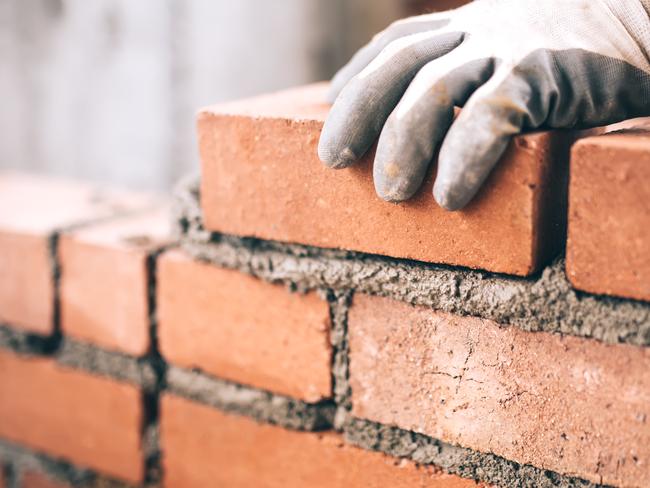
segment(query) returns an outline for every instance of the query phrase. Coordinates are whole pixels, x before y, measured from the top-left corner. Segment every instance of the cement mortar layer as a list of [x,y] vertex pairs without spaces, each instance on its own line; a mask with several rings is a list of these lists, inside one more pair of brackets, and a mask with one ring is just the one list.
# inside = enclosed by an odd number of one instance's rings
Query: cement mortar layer
[[352,296],[350,292],[333,292],[328,298],[330,305],[330,314],[332,326],[330,334],[330,343],[332,347],[332,379],[334,399],[337,407],[334,425],[336,429],[340,430],[351,409],[351,390],[349,380],[349,349],[347,325],[347,315]]
[[322,402],[314,404],[310,404],[291,398],[278,395],[268,392],[231,383],[196,371],[170,366],[167,371],[166,382],[166,391],[225,411],[249,417],[262,422],[269,423],[296,430],[317,431],[331,428],[333,421],[335,410],[334,404],[330,402]]
[[442,442],[420,434],[360,419],[349,419],[344,426],[346,438],[349,442],[365,449],[383,452],[396,457],[411,459],[421,464],[433,464],[452,474],[467,478],[490,483],[501,488],[588,488],[605,487],[577,478],[570,477],[528,465],[521,465],[492,454],[486,454]]
[[89,344],[66,339],[63,343],[56,356],[57,362],[65,366],[83,370],[120,381],[131,383],[141,387],[146,391],[151,392],[157,389],[157,377],[155,371],[146,359],[140,359],[116,352],[99,349]]
[[105,477],[90,470],[74,466],[62,460],[54,459],[39,453],[32,452],[27,449],[0,439],[0,467],[5,473],[5,488],[18,488],[23,486],[23,478],[26,473],[39,473],[45,475],[54,482],[75,487],[86,488],[128,488],[134,486],[123,482]]
[[176,192],[175,205],[176,231],[184,249],[194,257],[224,267],[238,270],[272,282],[283,282],[293,289],[304,290],[319,288],[338,290],[353,290],[392,298],[412,304],[430,307],[441,311],[490,319],[504,326],[516,326],[527,331],[544,331],[597,339],[609,343],[625,343],[642,346],[650,346],[650,303],[587,294],[574,290],[566,278],[563,258],[558,258],[538,276],[526,279],[472,270],[393,259],[344,251],[330,250],[223,235],[213,234],[203,229],[197,179],[189,178],[180,184]]
[[52,339],[38,336],[16,329],[0,325],[0,348],[10,350],[20,355],[29,356],[51,358],[63,366],[81,370],[94,374],[129,383],[142,387],[144,391],[153,392],[157,387],[157,377],[155,371],[147,359],[132,357],[121,353],[103,350],[88,344],[68,339],[64,339],[55,345],[51,344]]

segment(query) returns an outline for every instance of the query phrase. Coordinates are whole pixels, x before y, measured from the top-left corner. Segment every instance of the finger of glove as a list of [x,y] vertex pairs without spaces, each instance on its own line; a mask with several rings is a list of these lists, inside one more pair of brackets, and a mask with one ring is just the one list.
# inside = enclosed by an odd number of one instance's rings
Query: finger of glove
[[402,201],[411,197],[420,187],[437,148],[452,123],[454,115],[454,106],[463,105],[472,93],[492,75],[494,62],[487,58],[474,60],[475,49],[469,41],[465,43],[447,55],[429,63],[417,74],[396,108],[389,117],[380,136],[373,171],[376,192],[382,198],[388,201]]
[[347,84],[337,99],[330,112],[321,134],[318,151],[320,159],[329,167],[338,168],[347,167],[364,154],[376,140],[389,114],[394,108],[414,76],[426,63],[447,53],[460,44],[463,38],[463,33],[449,33],[441,36],[431,33],[422,33],[405,37],[392,43],[364,70]]
[[493,78],[474,93],[463,110],[452,125],[442,145],[439,156],[438,171],[434,188],[434,197],[441,206],[449,210],[458,210],[466,206],[475,195],[507,147],[513,135],[518,134],[531,117],[530,110],[534,95],[535,88],[523,78],[514,75],[507,69],[497,73]]
[[332,104],[345,85],[355,76],[359,73],[392,42],[403,37],[414,34],[439,29],[447,25],[450,21],[445,15],[437,14],[430,14],[397,21],[376,36],[366,45],[357,51],[350,61],[337,72],[332,79],[327,96],[327,101]]

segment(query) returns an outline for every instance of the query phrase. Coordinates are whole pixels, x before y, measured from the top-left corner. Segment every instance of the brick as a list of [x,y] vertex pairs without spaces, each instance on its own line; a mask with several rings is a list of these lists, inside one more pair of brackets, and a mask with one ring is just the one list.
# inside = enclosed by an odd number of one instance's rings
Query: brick
[[201,196],[205,227],[211,231],[333,248],[339,248],[424,261],[457,265],[525,276],[534,272],[565,244],[565,202],[569,134],[565,133],[538,133],[516,138],[475,200],[462,212],[447,212],[436,204],[432,196],[433,174],[429,176],[421,191],[410,201],[398,204],[384,202],[376,196],[372,179],[372,153],[353,167],[336,171],[325,168],[317,156],[317,142],[329,106],[321,103],[326,86],[321,84],[243,101],[203,109],[198,118],[199,143],[202,162]]
[[20,488],[71,488],[71,485],[55,479],[44,474],[34,471],[28,471],[22,475],[22,479]]
[[96,345],[106,349],[116,350],[135,355],[143,355],[149,349],[148,268],[148,258],[152,252],[169,243],[170,221],[168,209],[164,207],[159,209],[87,227],[64,235],[60,238],[59,251],[61,266],[61,325],[64,334]]
[[312,433],[293,431],[266,424],[260,424],[248,418],[232,415],[177,397],[165,395],[162,400],[161,434],[164,459],[165,484],[168,488],[210,486],[277,488],[306,487],[314,488],[359,487],[414,487],[459,488],[480,486],[473,481],[442,473],[433,467],[421,467],[412,462],[393,459],[379,453],[366,451],[345,444],[339,435],[331,433]]
[[87,467],[117,478],[136,483],[142,480],[144,463],[140,435],[143,419],[141,392],[136,387],[60,366],[50,358],[22,357],[6,351],[0,351],[0,432],[0,437],[66,460],[81,467]]
[[635,129],[582,140],[573,149],[571,168],[569,231],[567,247],[567,274],[574,287],[591,293],[604,294],[650,301],[650,184],[650,127],[646,125],[645,130]]
[[290,293],[283,286],[270,284],[241,273],[192,260],[180,251],[169,251],[161,257],[158,264],[158,326],[160,349],[165,358],[175,365],[200,369],[220,378],[313,402],[331,396],[331,353],[329,343],[329,305],[312,292],[304,295]]
[[608,345],[589,339],[523,331],[515,327],[501,328],[496,323],[472,317],[460,317],[412,306],[385,298],[356,295],[349,315],[350,379],[354,416],[419,432],[447,442],[480,451],[493,453],[508,459],[601,483],[637,487],[650,485],[650,358],[650,349],[623,345]]
[[8,172],[0,172],[0,321],[35,333],[48,334],[53,331],[54,293],[50,247],[50,238],[55,231],[77,224],[107,217],[120,212],[149,205],[152,199],[148,196],[99,189],[87,184]]

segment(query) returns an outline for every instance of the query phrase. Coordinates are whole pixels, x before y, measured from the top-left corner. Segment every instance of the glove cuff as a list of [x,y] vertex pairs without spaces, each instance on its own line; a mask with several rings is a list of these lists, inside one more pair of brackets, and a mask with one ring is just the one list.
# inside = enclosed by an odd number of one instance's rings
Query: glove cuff
[[606,3],[612,11],[625,27],[630,35],[635,39],[641,50],[645,54],[646,60],[650,61],[650,0],[606,0]]
[[[639,2],[646,12],[647,17],[642,20],[650,23],[650,0],[639,0]],[[646,43],[650,42],[650,39],[646,38]]]

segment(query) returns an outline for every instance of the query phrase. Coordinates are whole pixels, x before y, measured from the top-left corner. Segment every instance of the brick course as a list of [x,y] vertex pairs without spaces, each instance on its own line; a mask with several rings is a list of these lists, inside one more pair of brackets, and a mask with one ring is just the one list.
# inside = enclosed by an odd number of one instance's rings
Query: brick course
[[46,334],[53,332],[54,298],[54,285],[50,247],[53,234],[61,229],[151,205],[151,196],[132,194],[118,191],[100,190],[88,184],[9,172],[0,172],[0,274],[3,278],[0,282],[0,321],[37,333]]
[[61,236],[59,247],[61,267],[61,326],[64,334],[108,349],[117,350],[139,356],[147,352],[149,348],[149,321],[148,298],[149,289],[148,260],[150,254],[169,242],[170,220],[168,208],[156,210],[91,226]]
[[[166,211],[142,212],[154,199],[93,190],[87,185],[0,173],[0,465],[8,467],[6,484],[51,488],[84,484],[112,486],[113,478],[132,484],[174,486],[397,486],[470,487],[477,478],[499,486],[588,487],[587,481],[633,487],[650,486],[650,364],[650,303],[575,292],[566,278],[561,258],[531,279],[270,242],[205,233],[196,189],[180,193],[177,219],[184,249],[156,253],[168,244]],[[493,177],[492,188],[466,213],[444,215],[429,207],[423,192],[413,205],[386,205],[373,195],[368,159],[358,168],[336,173],[322,169],[312,154],[327,107],[312,104],[320,86],[218,107],[199,118],[202,148],[233,171],[204,177],[204,206],[214,225],[250,226],[268,236],[405,257],[436,260],[446,251],[450,262],[526,274],[556,248],[547,238],[556,213],[562,205],[541,206],[562,193],[561,160],[551,161],[566,141],[551,133],[519,137]],[[567,269],[574,284],[587,291],[645,299],[647,196],[644,187],[650,136],[639,129],[588,139],[576,145],[572,187],[572,228]],[[414,237],[410,224],[450,240],[445,245]],[[383,230],[402,223],[397,244],[383,237]],[[61,307],[60,322],[54,320],[57,299]],[[370,224],[359,219],[363,210],[372,217]],[[212,146],[227,136],[232,144]],[[336,209],[338,222],[324,208]]]
[[366,451],[346,445],[339,435],[331,433],[320,434],[292,431],[273,426],[260,424],[250,419],[224,413],[175,396],[165,395],[162,400],[161,432],[164,456],[165,485],[169,488],[214,486],[235,487],[330,488],[381,487],[410,488],[414,487],[459,488],[480,486],[473,481],[442,473],[432,467],[419,467],[413,462],[396,460],[379,453]]
[[67,460],[78,465],[95,469],[100,472],[117,478],[136,483],[142,480],[144,463],[141,442],[141,431],[143,419],[141,393],[137,387],[59,366],[50,358],[23,357],[4,350],[0,350],[0,431],[0,437]]
[[308,401],[315,402],[331,395],[331,353],[329,343],[329,305],[312,292],[305,295],[291,293],[280,285],[273,285],[240,273],[193,260],[180,251],[170,251],[160,258],[158,266],[158,327],[161,352],[170,363],[188,368],[199,368],[218,377]]
[[482,452],[490,452],[515,461],[599,482],[628,486],[644,486],[650,483],[650,401],[650,378],[646,373],[650,368],[650,350],[626,345],[613,346],[574,337],[563,337],[546,333],[529,333],[513,328],[502,328],[490,321],[441,313],[377,297],[356,295],[349,316],[350,368],[353,414],[358,417],[411,430]]
[[631,130],[582,140],[574,147],[571,168],[569,223],[569,233],[567,247],[567,275],[576,288],[593,293],[605,294],[650,301],[650,183],[650,127],[646,126],[643,130]]
[[417,196],[410,201],[398,204],[383,202],[376,196],[372,182],[372,154],[350,169],[334,171],[328,169],[318,160],[316,146],[329,107],[323,103],[326,85],[314,85],[281,93],[208,108],[199,113],[198,125],[202,170],[201,196],[205,227],[211,231],[333,248],[339,248],[417,260],[459,265],[518,275],[530,275],[558,251],[564,243],[566,173],[569,137],[566,133],[538,133],[517,138],[471,205],[461,212],[447,212],[436,204],[431,193],[433,179],[431,175]]

